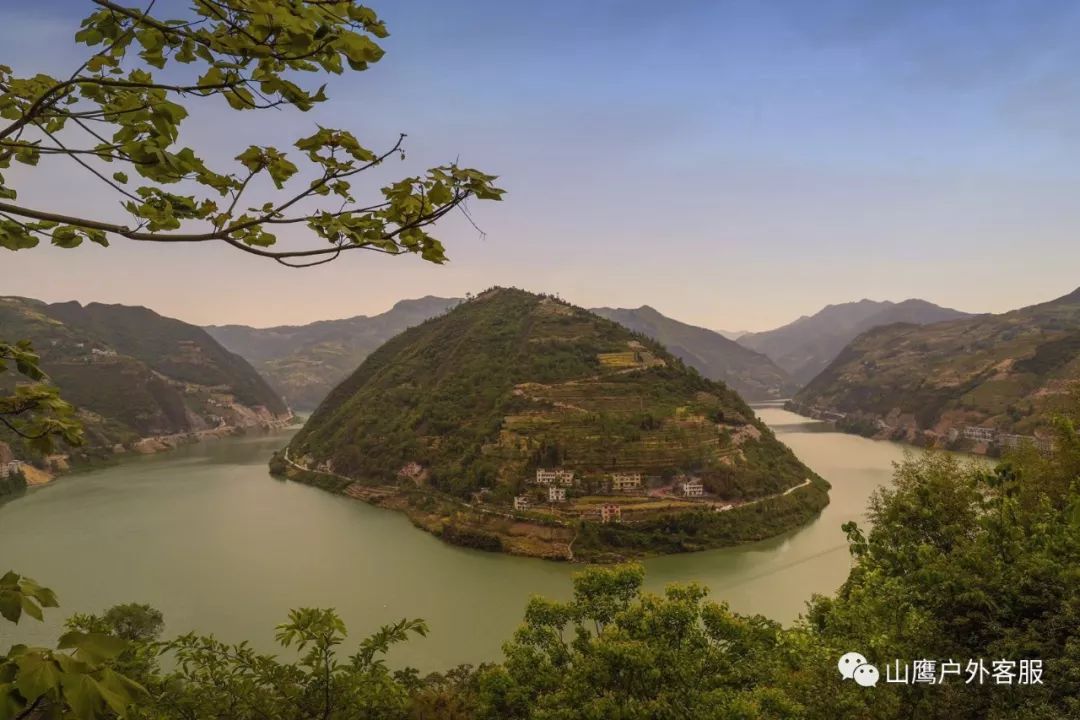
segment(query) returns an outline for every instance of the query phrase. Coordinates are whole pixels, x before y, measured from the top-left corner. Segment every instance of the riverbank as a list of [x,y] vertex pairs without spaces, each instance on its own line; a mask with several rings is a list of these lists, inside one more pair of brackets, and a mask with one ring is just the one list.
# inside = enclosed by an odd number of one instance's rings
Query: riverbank
[[119,462],[126,456],[143,456],[167,452],[198,443],[242,436],[252,432],[269,433],[287,428],[296,423],[298,417],[291,412],[286,416],[274,416],[243,425],[220,425],[213,428],[190,432],[145,437],[127,445],[117,444],[110,447],[96,446],[78,448],[77,454],[69,453],[54,453],[33,463],[24,460],[21,469],[28,488],[46,485],[63,475],[100,469]]
[[615,563],[629,560],[722,548],[767,539],[801,527],[819,514],[829,502],[829,484],[816,475],[773,495],[739,502],[710,499],[661,499],[648,497],[608,496],[582,499],[598,506],[604,503],[619,503],[621,519],[617,522],[603,522],[586,515],[574,516],[556,511],[513,511],[480,503],[468,503],[412,482],[395,485],[369,484],[323,469],[306,467],[289,458],[286,450],[276,454],[270,463],[271,473],[406,515],[413,525],[453,545],[549,560],[597,563]]

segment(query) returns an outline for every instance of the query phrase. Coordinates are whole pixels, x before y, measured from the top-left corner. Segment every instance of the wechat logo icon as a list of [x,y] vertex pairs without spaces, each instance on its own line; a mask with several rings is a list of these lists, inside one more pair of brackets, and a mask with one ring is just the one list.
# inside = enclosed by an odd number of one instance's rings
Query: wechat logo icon
[[856,652],[848,652],[841,657],[837,666],[843,680],[853,680],[862,687],[871,687],[876,685],[880,676],[878,669],[869,663],[864,655]]

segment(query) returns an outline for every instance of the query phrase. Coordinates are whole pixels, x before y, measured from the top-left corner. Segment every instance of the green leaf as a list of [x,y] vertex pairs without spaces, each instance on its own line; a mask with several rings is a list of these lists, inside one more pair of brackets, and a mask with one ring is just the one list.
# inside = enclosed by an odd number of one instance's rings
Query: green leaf
[[74,631],[64,634],[59,640],[58,645],[59,649],[75,649],[77,659],[93,663],[97,663],[116,658],[127,648],[128,644],[122,639],[100,633],[84,633]]
[[19,670],[15,683],[20,693],[28,703],[32,703],[39,697],[59,688],[60,684],[61,673],[55,662],[50,658],[38,653],[21,655],[15,662]]

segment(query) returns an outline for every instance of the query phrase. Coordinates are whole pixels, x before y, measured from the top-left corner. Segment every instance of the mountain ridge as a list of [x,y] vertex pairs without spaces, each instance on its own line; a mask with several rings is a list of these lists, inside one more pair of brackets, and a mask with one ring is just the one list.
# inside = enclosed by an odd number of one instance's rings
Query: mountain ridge
[[804,412],[833,416],[845,430],[910,442],[992,453],[1048,433],[1052,416],[1063,401],[1068,403],[1080,376],[1080,289],[1055,299],[1000,314],[977,315],[929,325],[897,324],[876,327],[855,338],[824,371],[795,396],[792,406]]
[[664,315],[648,304],[635,309],[603,307],[591,308],[591,312],[615,321],[635,331],[640,332],[658,341],[675,355],[710,379],[724,382],[750,401],[770,400],[789,397],[799,388],[787,373],[766,356],[725,337],[722,333],[676,320]]
[[897,302],[864,299],[858,301],[828,305],[813,315],[805,315],[774,330],[744,334],[737,340],[739,344],[768,356],[800,385],[805,385],[829,365],[845,347],[860,334],[872,328],[897,322],[912,322],[918,324],[927,324],[973,316],[968,313],[939,306],[925,300],[912,298]]

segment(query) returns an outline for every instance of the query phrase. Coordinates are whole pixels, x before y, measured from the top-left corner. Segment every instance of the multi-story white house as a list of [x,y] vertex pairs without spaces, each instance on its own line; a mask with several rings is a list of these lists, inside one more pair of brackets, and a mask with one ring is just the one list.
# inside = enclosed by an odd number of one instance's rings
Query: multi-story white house
[[601,505],[600,510],[600,519],[601,523],[621,522],[621,508],[619,505],[610,503]]
[[642,485],[643,479],[641,473],[613,473],[610,479],[611,490],[614,492],[624,492],[639,489]]
[[680,485],[680,489],[683,496],[688,497],[701,497],[704,493],[704,487],[702,482],[697,479],[692,479],[684,481]]
[[566,489],[561,487],[553,486],[548,486],[548,500],[553,503],[558,502],[566,502]]
[[964,438],[979,442],[992,442],[996,439],[997,433],[996,429],[991,428],[971,426],[966,426],[963,431]]
[[12,475],[19,473],[23,462],[17,460],[13,460],[6,463],[0,463],[0,478],[6,478]]
[[524,495],[515,496],[513,500],[513,504],[514,510],[523,511],[528,509],[530,505],[528,497]]
[[573,486],[575,476],[574,472],[560,469],[553,470],[537,469],[535,482],[539,485],[559,485],[565,487]]

